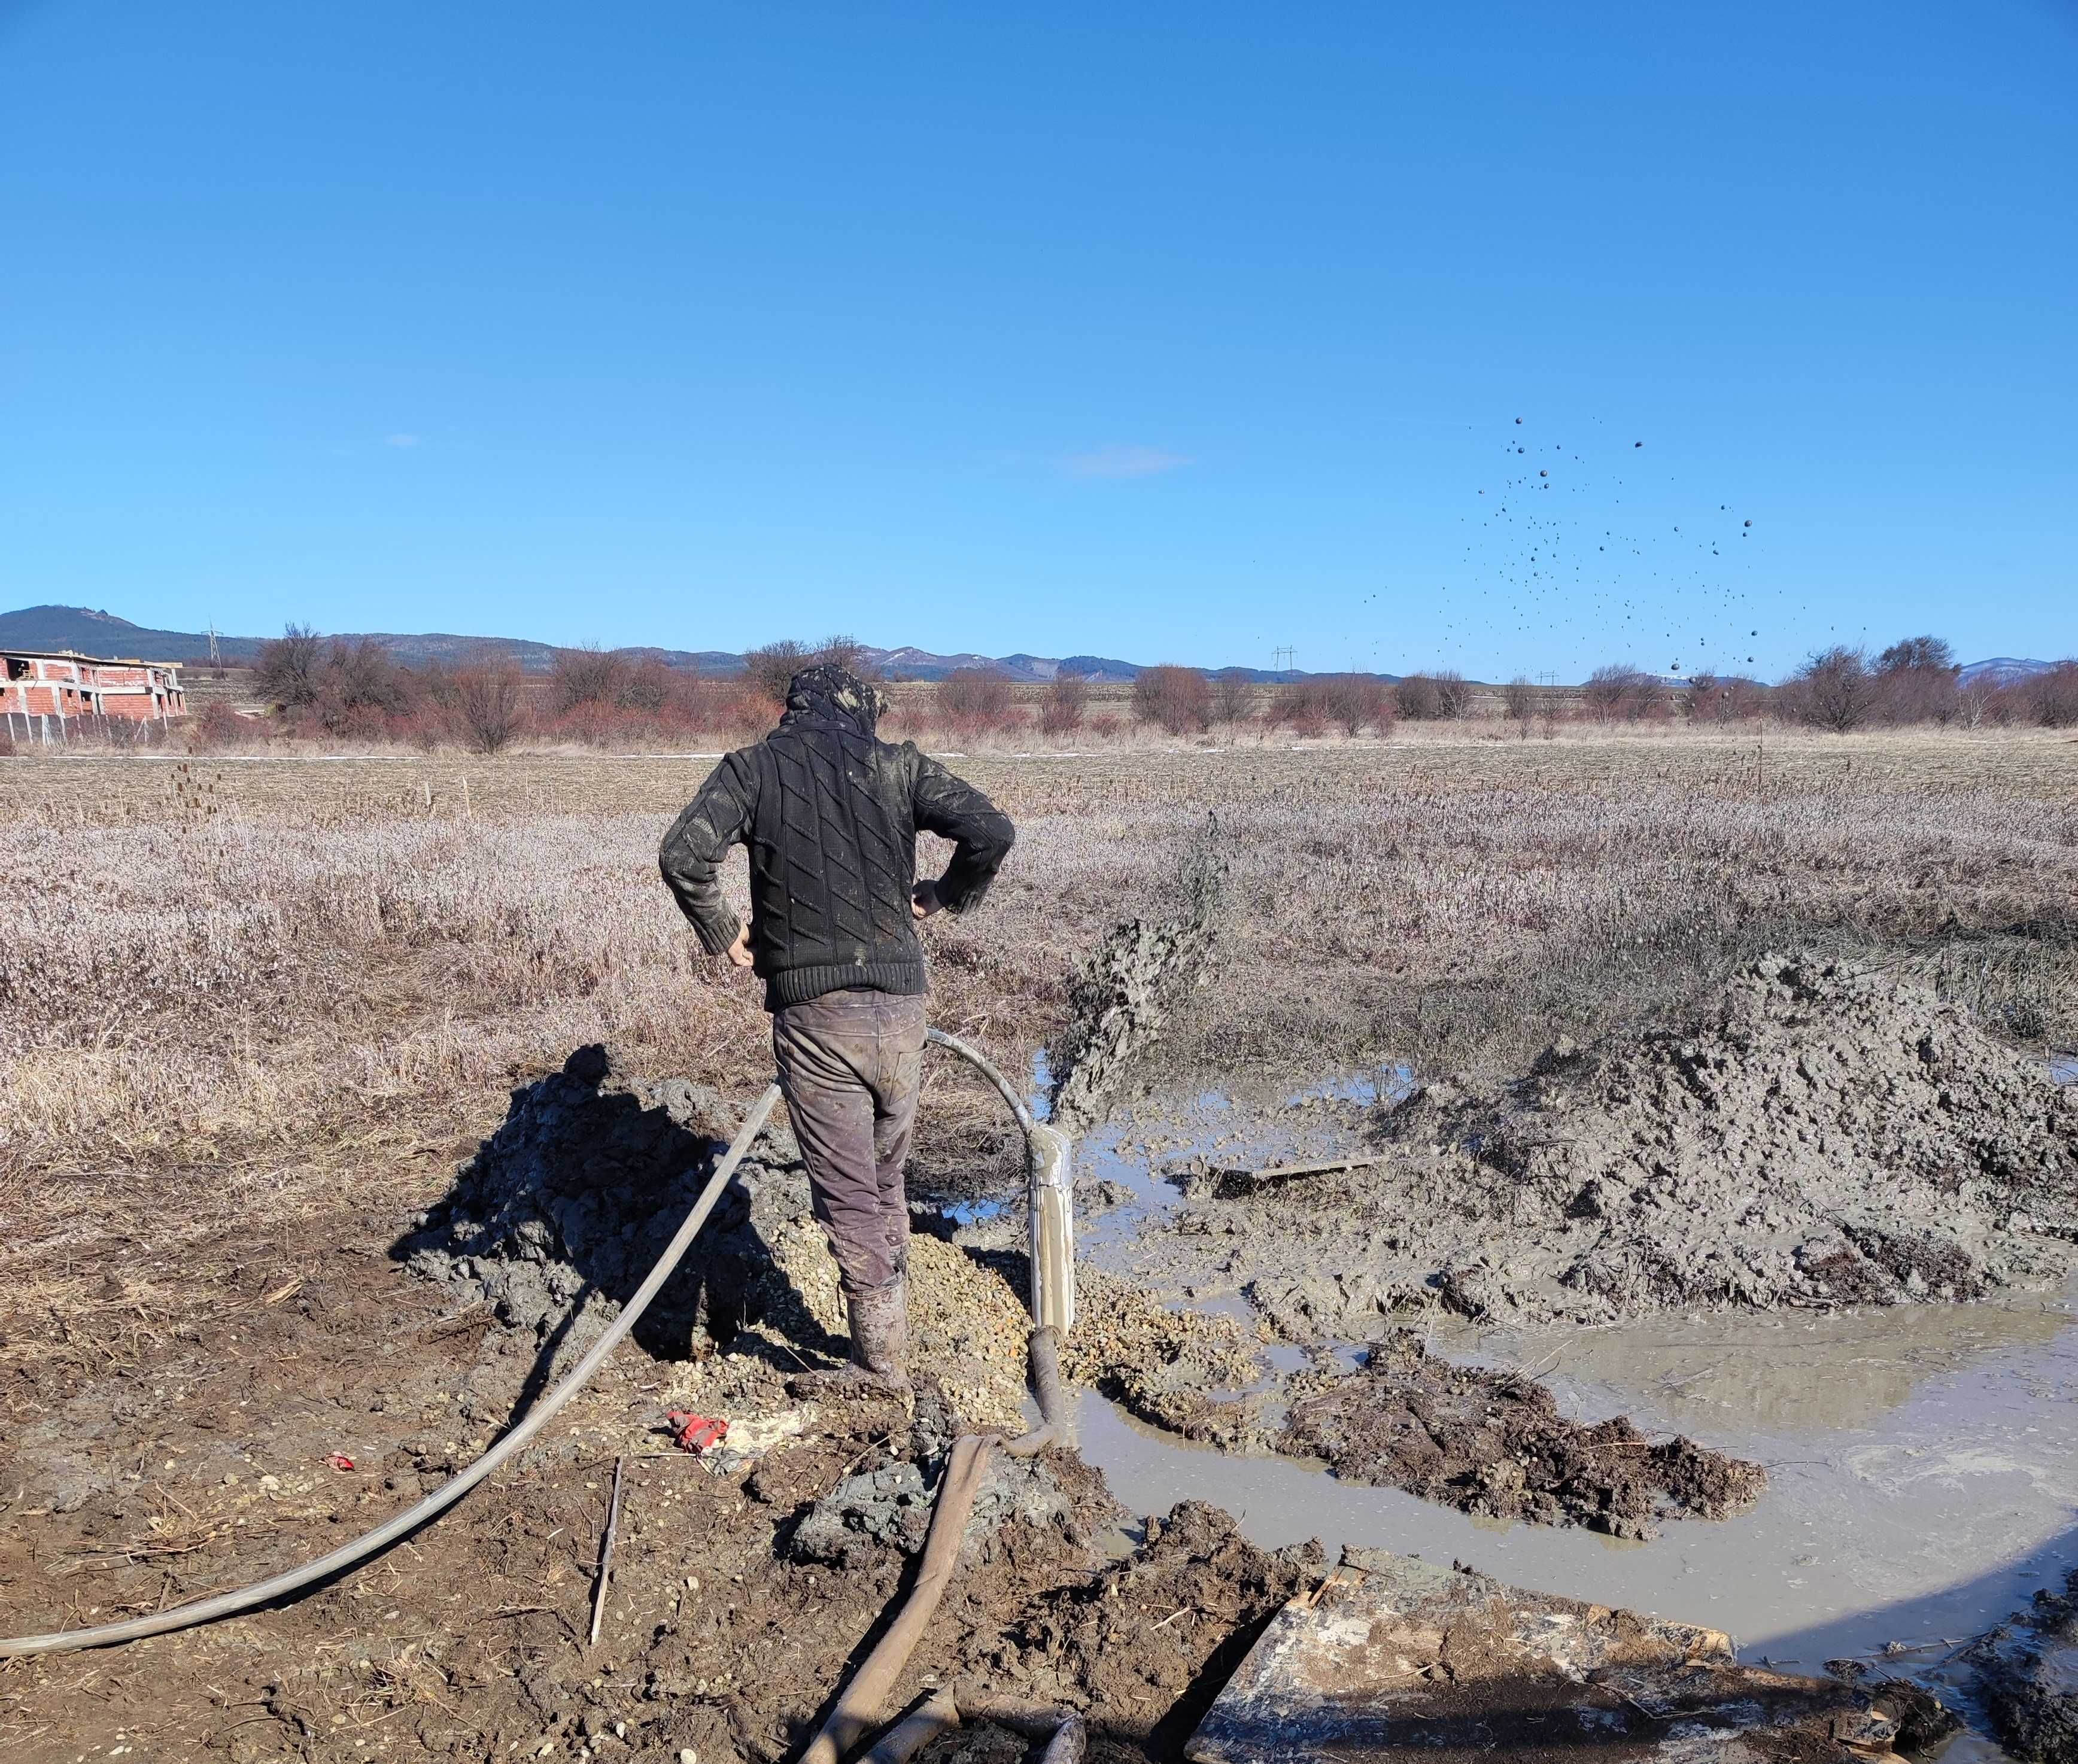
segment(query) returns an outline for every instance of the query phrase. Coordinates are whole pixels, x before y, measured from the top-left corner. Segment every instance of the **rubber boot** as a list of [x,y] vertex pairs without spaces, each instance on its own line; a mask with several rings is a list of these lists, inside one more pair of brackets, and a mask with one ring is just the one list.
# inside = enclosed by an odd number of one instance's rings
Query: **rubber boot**
[[912,1388],[907,1369],[908,1341],[906,1280],[899,1278],[888,1286],[865,1294],[846,1295],[851,1341],[850,1363],[842,1368],[799,1373],[787,1379],[788,1391],[803,1395],[837,1391],[875,1391],[903,1395]]

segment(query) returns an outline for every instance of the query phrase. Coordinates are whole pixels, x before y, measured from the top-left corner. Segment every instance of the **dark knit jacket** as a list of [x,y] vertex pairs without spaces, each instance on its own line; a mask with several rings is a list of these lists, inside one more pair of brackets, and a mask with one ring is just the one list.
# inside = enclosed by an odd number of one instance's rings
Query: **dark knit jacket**
[[848,987],[912,995],[926,990],[924,958],[912,911],[916,829],[922,828],[953,840],[957,850],[937,887],[942,905],[957,913],[977,905],[1014,841],[1012,824],[986,797],[908,742],[896,746],[876,739],[877,694],[834,669],[816,669],[796,679],[779,726],[762,742],[725,756],[665,837],[659,856],[663,878],[709,955],[724,953],[737,936],[741,923],[723,898],[718,870],[728,847],[741,840],[749,851],[753,970],[765,982],[768,1011]]

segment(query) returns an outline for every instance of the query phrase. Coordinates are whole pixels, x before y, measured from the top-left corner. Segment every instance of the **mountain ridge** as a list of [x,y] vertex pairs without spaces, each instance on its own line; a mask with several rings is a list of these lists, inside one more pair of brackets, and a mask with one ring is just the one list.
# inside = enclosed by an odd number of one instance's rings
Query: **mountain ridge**
[[[211,635],[148,628],[101,610],[48,604],[0,612],[0,646],[115,653],[146,661],[189,662],[209,655]],[[962,667],[984,669],[1018,681],[1045,683],[1064,673],[1097,683],[1130,682],[1144,665],[1089,654],[1047,658],[1021,652],[1000,658],[969,653],[943,655],[913,647],[868,648],[861,649],[863,661],[893,679],[936,680]],[[378,644],[401,662],[457,664],[487,651],[511,657],[528,673],[550,672],[559,646],[522,638],[431,632],[413,634],[375,632],[328,633],[350,643],[365,640]],[[743,653],[629,644],[614,653],[723,678],[742,673],[746,665]],[[217,633],[215,639],[219,656],[233,665],[252,662],[265,638]],[[1236,670],[1254,682],[1307,678],[1303,670]]]

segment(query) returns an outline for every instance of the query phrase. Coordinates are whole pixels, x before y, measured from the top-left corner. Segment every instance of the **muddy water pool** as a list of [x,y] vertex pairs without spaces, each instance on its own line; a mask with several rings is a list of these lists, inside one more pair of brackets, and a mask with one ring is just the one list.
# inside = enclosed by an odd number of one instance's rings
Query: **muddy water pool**
[[[1725,1522],[1671,1521],[1650,1542],[1621,1542],[1587,1532],[1479,1520],[1397,1491],[1344,1483],[1305,1462],[1228,1456],[1143,1426],[1094,1393],[1080,1400],[1081,1448],[1129,1509],[1153,1513],[1191,1497],[1233,1512],[1251,1538],[1269,1548],[1318,1537],[1333,1554],[1347,1543],[1463,1562],[1510,1583],[1725,1628],[1748,1659],[1815,1673],[1827,1659],[1854,1657],[1934,1683],[1959,1703],[1963,1674],[1949,1656],[2078,1562],[2078,1288],[1963,1306],[1668,1318],[1624,1327],[1501,1334],[1438,1328],[1433,1345],[1450,1357],[1538,1375],[1571,1416],[1589,1420],[1618,1413],[1767,1466],[1769,1488],[1753,1512]],[[1100,1264],[1134,1271],[1140,1229],[1175,1203],[1177,1190],[1154,1173],[1195,1154],[1215,1163],[1273,1161],[1350,1149],[1357,1086],[1328,1091],[1328,1105],[1252,1111],[1210,1097],[1169,1118],[1171,1131],[1133,1124],[1084,1141],[1079,1169],[1126,1197],[1083,1230],[1084,1252]],[[2001,1754],[1972,1733],[1951,1745],[1947,1764]],[[1229,1309],[1235,1295],[1175,1295]]]

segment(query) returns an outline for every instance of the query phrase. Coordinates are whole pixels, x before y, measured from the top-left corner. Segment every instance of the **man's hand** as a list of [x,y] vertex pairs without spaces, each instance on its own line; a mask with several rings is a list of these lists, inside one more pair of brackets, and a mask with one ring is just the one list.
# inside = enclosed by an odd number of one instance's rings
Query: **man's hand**
[[939,896],[935,882],[924,879],[916,883],[912,890],[912,915],[915,920],[922,920],[940,911],[943,903]]
[[746,923],[740,926],[738,935],[725,952],[726,957],[732,965],[741,969],[748,969],[753,965],[753,959],[751,951],[749,928]]

